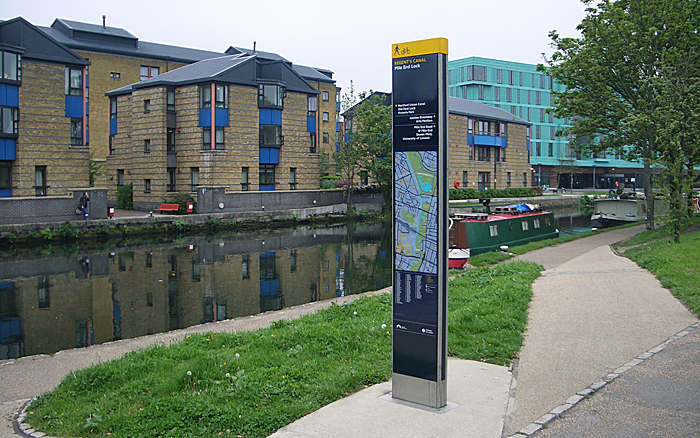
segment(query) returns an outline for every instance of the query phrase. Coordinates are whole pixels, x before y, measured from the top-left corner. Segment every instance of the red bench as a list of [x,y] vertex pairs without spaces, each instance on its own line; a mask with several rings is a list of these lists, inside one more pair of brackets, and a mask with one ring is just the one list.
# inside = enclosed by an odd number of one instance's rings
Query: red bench
[[177,212],[179,208],[179,204],[172,204],[162,203],[159,208],[154,209],[154,211],[160,211],[161,213],[165,211],[172,212]]

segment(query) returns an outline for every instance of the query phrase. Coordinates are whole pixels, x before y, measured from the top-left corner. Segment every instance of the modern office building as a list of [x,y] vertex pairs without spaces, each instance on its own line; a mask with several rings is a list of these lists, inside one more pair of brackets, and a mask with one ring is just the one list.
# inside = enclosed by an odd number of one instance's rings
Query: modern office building
[[530,161],[532,169],[532,184],[554,187],[577,188],[612,188],[616,183],[624,183],[626,187],[641,187],[643,165],[639,163],[625,161],[613,153],[600,153],[590,157],[581,156],[572,150],[567,139],[555,135],[556,131],[565,126],[567,122],[546,112],[552,103],[552,91],[563,91],[563,86],[553,81],[551,77],[537,71],[537,65],[486,58],[471,57],[449,61],[448,73],[449,96],[480,102],[498,108],[533,124],[529,133],[530,143]]

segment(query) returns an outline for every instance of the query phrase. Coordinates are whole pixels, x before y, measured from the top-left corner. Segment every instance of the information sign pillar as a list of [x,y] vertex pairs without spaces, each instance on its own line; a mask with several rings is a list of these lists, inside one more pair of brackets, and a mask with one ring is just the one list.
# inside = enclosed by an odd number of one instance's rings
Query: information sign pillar
[[393,288],[393,354],[392,397],[398,399],[438,409],[447,406],[447,315],[448,237],[447,135],[448,125],[447,90],[447,40],[442,38],[392,44],[393,180],[394,283]]

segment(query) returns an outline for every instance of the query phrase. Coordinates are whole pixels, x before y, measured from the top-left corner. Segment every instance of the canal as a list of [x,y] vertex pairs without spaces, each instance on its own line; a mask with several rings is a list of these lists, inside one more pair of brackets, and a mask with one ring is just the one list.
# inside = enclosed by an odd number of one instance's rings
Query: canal
[[[384,288],[392,284],[391,228],[380,222],[330,226],[300,226],[296,228],[210,235],[184,236],[168,242],[146,242],[95,249],[38,248],[33,251],[22,251],[22,256],[0,249],[0,360],[43,354],[158,333],[280,309],[286,307]],[[574,208],[554,210],[555,220],[562,235],[590,230],[590,213]]]

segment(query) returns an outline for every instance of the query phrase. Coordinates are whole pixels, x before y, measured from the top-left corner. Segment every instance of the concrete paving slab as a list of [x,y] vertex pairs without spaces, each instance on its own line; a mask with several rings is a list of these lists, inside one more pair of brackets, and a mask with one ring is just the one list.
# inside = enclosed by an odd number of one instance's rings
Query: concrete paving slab
[[386,438],[425,437],[467,437],[500,438],[508,398],[511,375],[507,368],[479,362],[449,358],[448,363],[448,402],[458,405],[445,413],[437,413],[382,399],[391,389],[391,381],[375,385],[325,407],[280,430],[269,438],[336,438],[377,437]]

